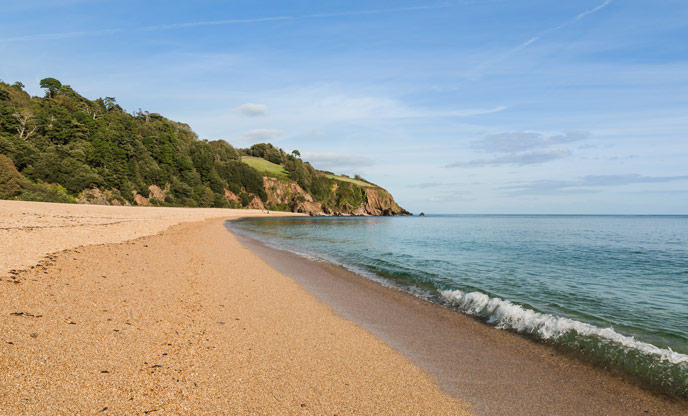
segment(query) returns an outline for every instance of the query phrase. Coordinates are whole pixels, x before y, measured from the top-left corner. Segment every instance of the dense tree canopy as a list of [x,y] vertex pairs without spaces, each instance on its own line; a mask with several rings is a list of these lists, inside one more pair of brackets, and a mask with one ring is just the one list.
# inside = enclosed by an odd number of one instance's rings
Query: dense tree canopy
[[[237,194],[243,191],[265,198],[261,174],[241,162],[238,151],[224,141],[200,141],[188,125],[169,120],[159,114],[139,111],[133,114],[126,113],[116,102],[114,96],[90,101],[55,78],[46,78],[40,81],[40,86],[46,89],[46,97],[31,97],[24,91],[21,83],[9,84],[0,82],[0,154],[5,155],[24,180],[25,190],[19,197],[23,198],[30,185],[59,184],[62,190],[55,188],[50,189],[63,194],[52,199],[67,200],[77,197],[86,189],[95,188],[112,190],[115,198],[134,203],[135,192],[148,198],[150,184],[168,190],[166,200],[157,202],[164,205],[204,206],[232,206],[233,202],[225,198],[225,189],[233,189]],[[36,188],[32,187],[33,196],[36,197]],[[1,197],[15,196],[6,194]]]

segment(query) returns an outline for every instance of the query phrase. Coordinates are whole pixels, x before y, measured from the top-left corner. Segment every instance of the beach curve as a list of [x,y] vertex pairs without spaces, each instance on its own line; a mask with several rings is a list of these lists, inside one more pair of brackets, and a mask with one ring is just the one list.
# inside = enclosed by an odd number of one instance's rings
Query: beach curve
[[[173,209],[77,206],[2,201],[2,280],[3,294],[0,303],[0,410],[6,414],[266,414],[468,414],[468,405],[441,392],[432,378],[385,343],[352,322],[339,317],[292,280],[279,273],[243,247],[222,226],[223,221],[234,216],[258,215],[262,212],[186,209],[173,214]],[[68,226],[70,237],[61,240]]]

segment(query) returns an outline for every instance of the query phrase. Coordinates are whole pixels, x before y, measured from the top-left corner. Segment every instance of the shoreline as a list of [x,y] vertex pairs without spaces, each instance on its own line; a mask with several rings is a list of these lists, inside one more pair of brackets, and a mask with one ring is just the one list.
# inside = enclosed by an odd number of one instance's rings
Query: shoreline
[[[20,272],[2,273],[0,308],[0,413],[5,414],[256,414],[469,414],[469,405],[443,393],[431,377],[384,342],[352,322],[342,318],[291,279],[273,269],[240,244],[222,225],[229,215],[213,211],[214,219],[185,220],[154,235],[129,238],[142,230],[134,220],[121,222],[118,235],[107,235],[112,226],[86,225],[90,234],[68,236],[63,227],[43,229],[41,235],[71,237],[57,243],[75,245],[41,260],[41,264]],[[59,224],[63,206],[51,205],[44,221]],[[108,207],[79,207],[106,216],[122,211]],[[27,225],[35,220],[27,218],[21,231],[17,227],[11,232],[39,238]],[[89,237],[128,238],[118,243],[85,238]],[[18,257],[7,257],[7,264],[20,263]],[[20,219],[24,205],[13,206]]]
[[359,324],[392,346],[437,379],[443,390],[460,399],[470,402],[479,414],[597,414],[622,415],[637,414],[682,415],[688,413],[688,402],[653,393],[604,370],[594,367],[544,344],[534,342],[520,335],[491,327],[473,318],[393,288],[389,288],[334,264],[311,260],[296,254],[276,249],[241,234],[234,233],[242,244],[257,254],[272,267],[294,279],[340,315]]
[[36,265],[48,256],[67,250],[94,244],[121,243],[141,237],[156,235],[175,225],[213,218],[231,218],[261,216],[302,216],[303,214],[276,212],[268,214],[260,210],[168,207],[109,206],[0,200],[0,274],[24,270]]

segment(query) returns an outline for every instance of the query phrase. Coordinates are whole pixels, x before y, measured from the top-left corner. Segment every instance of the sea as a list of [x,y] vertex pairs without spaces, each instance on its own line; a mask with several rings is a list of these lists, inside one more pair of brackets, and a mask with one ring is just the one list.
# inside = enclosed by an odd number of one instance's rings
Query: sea
[[450,215],[428,215],[423,217],[307,217],[249,218],[233,221],[230,226],[233,231],[273,247],[315,260],[333,263],[347,268],[367,278],[472,316],[499,329],[515,332],[633,380],[662,393],[688,399],[688,216]]

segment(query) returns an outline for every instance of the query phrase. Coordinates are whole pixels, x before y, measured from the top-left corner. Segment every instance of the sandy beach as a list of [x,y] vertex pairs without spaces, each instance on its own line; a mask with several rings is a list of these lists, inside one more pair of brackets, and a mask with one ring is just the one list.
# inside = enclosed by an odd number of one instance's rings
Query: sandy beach
[[223,226],[224,220],[238,216],[267,215],[259,211],[237,210],[105,207],[0,201],[0,397],[0,415],[82,414],[469,414],[469,405],[441,391],[433,378],[389,345],[354,322],[342,318],[289,277],[277,271],[239,243]]

